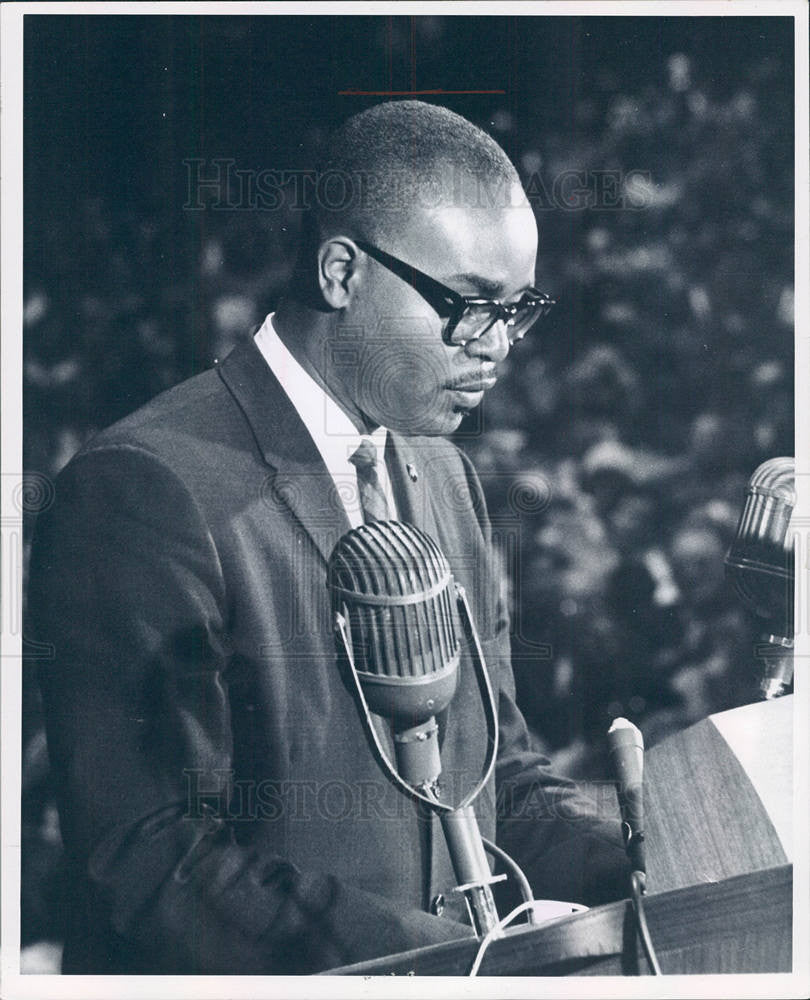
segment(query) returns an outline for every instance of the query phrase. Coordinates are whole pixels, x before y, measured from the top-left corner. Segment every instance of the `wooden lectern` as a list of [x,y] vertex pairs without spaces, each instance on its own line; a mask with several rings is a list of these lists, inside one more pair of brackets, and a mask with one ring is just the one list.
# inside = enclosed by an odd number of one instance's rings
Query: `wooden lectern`
[[[710,717],[647,751],[645,763],[645,797],[648,891],[645,904],[650,933],[664,974],[790,972],[792,968],[792,743],[793,697],[751,705]],[[486,976],[632,975],[648,972],[636,935],[630,903],[621,901],[531,928],[523,924],[489,946],[478,974]],[[330,975],[467,975],[478,950],[478,942],[469,938],[329,970]]]

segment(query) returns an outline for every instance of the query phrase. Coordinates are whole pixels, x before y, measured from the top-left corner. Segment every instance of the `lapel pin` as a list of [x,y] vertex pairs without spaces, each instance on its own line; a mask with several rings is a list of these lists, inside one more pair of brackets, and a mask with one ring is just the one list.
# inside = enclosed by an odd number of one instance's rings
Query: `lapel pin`
[[407,472],[410,479],[414,483],[418,481],[418,474],[415,468],[412,464],[408,463],[406,467]]

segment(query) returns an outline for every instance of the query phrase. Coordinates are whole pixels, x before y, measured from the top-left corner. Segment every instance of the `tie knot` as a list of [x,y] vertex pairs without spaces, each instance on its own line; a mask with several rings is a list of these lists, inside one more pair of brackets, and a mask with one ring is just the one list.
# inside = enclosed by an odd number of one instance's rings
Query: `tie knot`
[[373,442],[369,438],[363,437],[360,444],[348,460],[358,469],[368,470],[376,467],[377,461],[377,451]]

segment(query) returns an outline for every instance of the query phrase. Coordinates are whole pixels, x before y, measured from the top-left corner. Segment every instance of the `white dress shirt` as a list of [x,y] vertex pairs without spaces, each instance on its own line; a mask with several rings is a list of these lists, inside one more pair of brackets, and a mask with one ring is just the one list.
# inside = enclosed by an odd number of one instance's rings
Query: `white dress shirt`
[[349,459],[359,446],[364,436],[370,438],[377,451],[377,471],[380,483],[385,493],[391,518],[396,518],[396,508],[385,461],[385,447],[388,433],[386,428],[380,427],[370,434],[361,435],[349,417],[298,362],[281,340],[273,326],[273,314],[269,314],[254,337],[256,345],[302,420],[320,453],[334,483],[352,527],[356,527],[364,522],[359,496],[356,469]]

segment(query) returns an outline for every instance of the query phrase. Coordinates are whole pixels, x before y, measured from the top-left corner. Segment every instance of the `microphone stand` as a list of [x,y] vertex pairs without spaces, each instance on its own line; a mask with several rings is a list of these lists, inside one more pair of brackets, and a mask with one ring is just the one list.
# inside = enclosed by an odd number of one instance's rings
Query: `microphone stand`
[[[437,797],[432,800],[438,813],[458,884],[453,890],[464,895],[473,928],[477,937],[483,939],[500,921],[490,885],[506,879],[506,874],[493,875],[490,870],[474,811],[471,804],[447,811]],[[426,797],[433,798],[432,789]]]
[[793,682],[794,662],[794,642],[792,638],[769,632],[756,647],[755,652],[762,661],[764,666],[759,686],[760,692],[763,700],[770,701],[782,696]]

